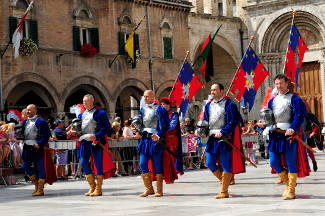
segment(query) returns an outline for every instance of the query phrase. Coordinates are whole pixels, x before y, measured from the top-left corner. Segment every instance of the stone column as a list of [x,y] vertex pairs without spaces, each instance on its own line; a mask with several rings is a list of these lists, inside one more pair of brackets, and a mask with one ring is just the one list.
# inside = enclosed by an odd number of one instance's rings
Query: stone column
[[111,113],[109,114],[110,118],[109,118],[112,122],[114,120],[117,114],[118,113]]
[[67,113],[63,112],[58,112],[56,113],[51,113],[51,115],[56,121],[57,119],[61,119],[66,116],[64,115]]
[[223,16],[229,17],[233,17],[233,11],[232,4],[233,0],[223,0]]

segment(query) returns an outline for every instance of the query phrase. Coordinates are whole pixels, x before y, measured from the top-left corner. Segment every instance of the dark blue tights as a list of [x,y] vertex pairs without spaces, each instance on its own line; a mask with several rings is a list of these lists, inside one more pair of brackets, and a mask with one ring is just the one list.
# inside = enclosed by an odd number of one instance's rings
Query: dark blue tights
[[[297,141],[293,141],[295,142],[292,142],[288,150],[286,151],[285,152],[285,159],[288,166],[289,172],[290,173],[297,173],[296,159],[296,155]],[[280,173],[285,170],[281,163],[281,154],[283,153],[273,152],[269,152],[270,160],[270,165],[274,168],[277,173]]]
[[[156,171],[157,174],[161,174],[163,173],[162,166],[162,153],[157,153],[159,154],[153,154],[152,156],[154,164]],[[151,156],[147,156],[142,154],[140,156],[140,166],[143,174],[145,174],[149,172],[148,165],[149,160]]]
[[[103,175],[102,158],[102,149],[99,150],[99,151],[93,154],[96,168],[97,168],[97,175]],[[89,163],[90,155],[86,155],[88,156],[81,157],[81,165],[84,170],[85,174],[88,175],[92,173],[91,167],[90,167]]]

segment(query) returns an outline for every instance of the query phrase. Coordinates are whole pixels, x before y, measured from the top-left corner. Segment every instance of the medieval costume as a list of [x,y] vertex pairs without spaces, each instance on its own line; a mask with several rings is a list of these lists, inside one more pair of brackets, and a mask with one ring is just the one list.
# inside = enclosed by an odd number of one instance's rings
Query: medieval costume
[[[44,187],[45,183],[52,185],[52,183],[57,181],[57,179],[50,151],[42,149],[44,147],[48,147],[48,141],[51,136],[51,132],[49,128],[48,123],[44,120],[36,115],[33,117],[28,119],[23,122],[24,144],[22,157],[23,161],[23,168],[29,176],[31,181],[35,184],[35,189],[32,193],[33,196],[39,196],[44,195]],[[34,144],[38,144],[39,148],[34,148]],[[32,168],[32,164],[34,161],[34,168]]]
[[[292,93],[288,90],[285,94],[279,95],[271,99],[268,103],[268,108],[273,110],[274,118],[274,124],[271,128],[271,132],[269,136],[269,144],[268,148],[270,157],[270,164],[282,180],[286,184],[286,188],[282,196],[286,199],[295,199],[295,189],[297,177],[304,177],[309,175],[309,167],[305,147],[289,136],[284,136],[286,134],[275,131],[272,132],[272,129],[279,129],[283,131],[290,129],[294,130],[295,132],[299,131],[304,119],[307,115],[306,107],[300,97]],[[283,155],[285,159],[282,158]]]
[[[169,129],[165,136],[166,140],[166,146],[173,152],[182,159],[183,159],[182,145],[181,138],[181,134],[179,118],[178,113],[170,109],[168,112],[170,123]],[[167,183],[173,183],[175,179],[178,179],[178,174],[179,172],[182,176],[184,174],[183,170],[183,166],[181,162],[178,161],[178,160],[165,150],[163,152],[163,165],[164,181]],[[170,105],[174,104],[173,103],[170,98],[165,97],[167,98],[162,98],[160,101]]]
[[[107,116],[105,112],[94,107],[80,114],[79,114],[78,118],[81,119],[81,129],[82,135],[78,141],[81,141],[78,154],[81,158],[81,165],[83,168],[86,175],[86,178],[90,186],[90,190],[84,195],[89,196],[98,196],[102,195],[102,188],[103,180],[109,178],[112,174],[111,170],[114,169],[115,165],[109,155],[103,150],[101,146],[94,143],[100,142],[104,145],[107,144],[105,137],[110,127],[110,124]],[[96,169],[92,168],[97,176],[97,185],[95,182],[94,176],[92,172],[91,166],[89,166],[89,162],[91,155],[94,162]],[[89,138],[91,135],[95,135],[96,141],[92,142]]]
[[[224,96],[219,101],[211,100],[205,107],[204,120],[208,121],[210,130],[206,149],[207,155],[207,165],[215,177],[216,176],[222,183],[222,188],[220,193],[214,198],[224,198],[229,197],[228,189],[232,176],[232,175],[245,172],[245,165],[244,160],[231,146],[227,144],[219,138],[215,138],[215,134],[218,132],[222,133],[223,137],[231,136],[228,141],[236,147],[242,152],[243,151],[240,139],[239,123],[243,121],[237,107],[229,98]],[[216,165],[217,161],[220,166]]]
[[148,166],[149,159],[152,157],[154,164],[155,169],[157,173],[156,177],[157,179],[157,192],[154,196],[158,197],[163,195],[163,171],[162,162],[163,148],[159,144],[155,145],[155,141],[150,138],[154,134],[158,136],[160,142],[164,142],[163,138],[169,129],[169,124],[170,126],[167,110],[160,106],[155,103],[152,103],[140,109],[141,118],[143,119],[143,135],[141,139],[140,143],[138,147],[138,151],[140,155],[140,165],[142,172],[142,178],[146,189],[144,193],[139,195],[144,197],[154,193],[152,182],[151,171],[149,171]]

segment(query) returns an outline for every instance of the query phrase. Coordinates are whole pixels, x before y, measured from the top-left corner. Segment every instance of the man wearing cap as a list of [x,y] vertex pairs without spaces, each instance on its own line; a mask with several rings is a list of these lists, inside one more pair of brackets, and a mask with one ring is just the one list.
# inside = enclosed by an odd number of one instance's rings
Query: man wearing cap
[[152,182],[151,171],[149,171],[148,164],[151,157],[154,163],[154,166],[156,170],[157,186],[157,192],[155,195],[155,197],[163,196],[163,179],[162,156],[163,148],[159,144],[155,145],[157,141],[163,139],[166,133],[169,129],[169,122],[168,113],[166,109],[160,106],[153,101],[155,96],[152,90],[148,90],[144,92],[144,101],[147,105],[140,109],[140,114],[143,120],[143,135],[141,139],[140,143],[138,147],[138,151],[140,155],[140,165],[142,172],[142,178],[146,189],[144,193],[139,196],[146,197],[149,195],[154,194],[154,190],[152,186]]
[[[68,178],[65,174],[65,169],[64,171],[65,166],[66,163],[67,165],[68,150],[63,150],[65,153],[66,154],[57,152],[56,154],[57,158],[57,164],[56,171],[58,179],[59,180],[68,180]],[[66,136],[70,136],[73,132],[69,129],[64,129],[64,120],[61,120],[59,119],[55,121],[56,128],[54,130],[55,138],[56,136],[57,140],[68,140]],[[65,165],[61,165],[62,164],[63,164]]]
[[[170,124],[169,129],[165,136],[166,140],[166,146],[171,149],[171,151],[178,155],[182,160],[183,156],[182,149],[181,135],[179,119],[178,113],[170,109],[170,107],[174,104],[172,100],[173,99],[167,98],[169,97],[165,97],[160,99],[161,105],[163,107],[167,110],[169,116]],[[174,179],[178,179],[177,173],[183,174],[183,166],[176,158],[171,155],[166,151],[164,151],[163,154],[163,161],[164,181],[167,183],[174,183]]]

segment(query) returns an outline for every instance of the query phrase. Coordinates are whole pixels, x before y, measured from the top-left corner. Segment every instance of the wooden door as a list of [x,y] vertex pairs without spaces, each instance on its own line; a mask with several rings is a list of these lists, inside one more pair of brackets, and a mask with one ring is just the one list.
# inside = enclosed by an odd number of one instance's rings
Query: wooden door
[[[322,93],[321,82],[321,78],[320,63],[316,62],[310,62],[306,63],[303,63],[299,75],[299,85],[298,92],[301,98],[306,102],[307,106],[307,111],[315,114],[320,122],[324,122],[323,112]],[[291,92],[295,92],[295,86],[291,84],[290,83],[289,88]]]

